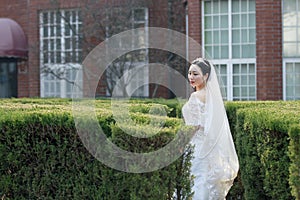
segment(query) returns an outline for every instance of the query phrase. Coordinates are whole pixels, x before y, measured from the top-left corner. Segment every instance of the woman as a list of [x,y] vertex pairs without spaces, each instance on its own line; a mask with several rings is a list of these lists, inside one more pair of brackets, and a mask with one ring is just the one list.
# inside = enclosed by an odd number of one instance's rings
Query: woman
[[194,145],[194,156],[192,160],[191,174],[194,178],[194,184],[192,189],[194,193],[193,198],[195,200],[206,200],[211,199],[215,200],[224,199],[232,185],[234,179],[237,175],[239,167],[238,160],[230,130],[227,117],[223,103],[222,97],[219,86],[216,73],[212,64],[206,60],[201,58],[199,58],[193,61],[189,69],[188,76],[191,86],[196,90],[191,95],[187,103],[183,106],[182,111],[186,125],[196,126],[196,130],[194,135],[191,140],[191,144]]

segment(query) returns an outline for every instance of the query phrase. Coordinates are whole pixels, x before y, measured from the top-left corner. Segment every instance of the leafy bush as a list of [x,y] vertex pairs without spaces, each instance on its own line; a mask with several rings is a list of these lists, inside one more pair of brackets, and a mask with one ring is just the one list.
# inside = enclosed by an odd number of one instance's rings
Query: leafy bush
[[300,167],[300,125],[298,124],[294,124],[294,125],[290,127],[289,132],[290,139],[289,146],[289,155],[291,162],[291,164],[289,170],[290,171],[289,182],[291,186],[292,190],[292,195],[298,200],[300,199],[300,175],[299,171]]
[[[126,173],[109,168],[97,160],[87,151],[77,133],[73,118],[71,101],[67,99],[13,99],[11,100],[1,100],[0,109],[0,157],[1,161],[0,168],[0,198],[5,199],[88,199],[154,199],[170,199],[175,192],[179,194],[178,199],[187,199],[190,193],[189,160],[191,156],[191,149],[187,148],[184,154],[172,164],[162,169],[153,172],[137,174]],[[135,128],[144,128],[154,129],[158,125],[159,134],[152,138],[150,147],[139,145],[149,151],[156,149],[170,140],[174,137],[174,132],[181,123],[179,119],[156,115],[155,111],[147,115],[146,110],[152,108],[148,105],[142,105],[140,103],[131,110],[130,117],[136,124]],[[126,144],[122,137],[128,142],[128,137],[118,129],[111,111],[109,100],[95,100],[95,111],[97,115],[97,119],[108,139],[121,146]],[[131,138],[135,145],[146,143]],[[89,123],[88,118],[84,123]],[[164,123],[158,123],[163,119]]]
[[292,199],[290,188],[288,181],[289,173],[288,169],[290,164],[290,160],[287,153],[288,151],[288,132],[289,126],[299,120],[299,112],[295,109],[295,105],[290,105],[287,103],[283,105],[278,104],[274,104],[270,107],[261,107],[261,106],[249,108],[241,109],[237,111],[237,124],[236,141],[238,154],[240,159],[241,171],[241,176],[245,192],[245,199]]
[[[72,114],[72,101],[68,99],[28,99],[2,99],[0,103],[0,198],[5,199],[101,199],[171,199],[173,195],[177,194],[178,199],[189,199],[191,195],[190,162],[193,150],[189,145],[184,150],[184,154],[172,164],[153,172],[132,174],[119,171],[107,167],[92,156],[87,150],[77,132]],[[300,184],[299,169],[299,163],[300,101],[258,101],[254,102],[225,102],[226,109],[240,164],[240,172],[226,199],[299,199]],[[98,99],[93,102],[97,119],[107,138],[121,148],[134,152],[150,152],[159,149],[171,141],[182,126],[181,110],[184,100],[180,99],[167,100],[163,99],[130,99],[128,105],[129,115],[124,115],[126,109],[120,104],[117,114],[113,112],[110,99]],[[90,122],[88,118],[82,121],[86,127]],[[95,134],[88,131],[84,134]],[[144,139],[135,136],[146,136]],[[89,141],[94,144],[100,141]]]

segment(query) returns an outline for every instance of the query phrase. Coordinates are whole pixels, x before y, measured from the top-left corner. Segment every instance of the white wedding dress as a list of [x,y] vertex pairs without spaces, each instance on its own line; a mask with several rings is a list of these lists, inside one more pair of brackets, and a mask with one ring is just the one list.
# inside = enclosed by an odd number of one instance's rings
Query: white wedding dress
[[[193,196],[193,200],[224,200],[237,174],[238,168],[238,162],[229,127],[228,126],[228,121],[224,121],[224,124],[221,120],[216,123],[216,121],[209,119],[213,116],[208,112],[214,110],[207,107],[209,106],[202,102],[193,94],[192,94],[187,103],[183,106],[182,111],[183,117],[186,125],[197,126],[202,126],[194,135],[190,142],[194,147],[193,159],[192,160],[191,172],[193,179],[193,184],[192,191],[194,192]],[[218,129],[214,128],[210,128],[210,126],[218,126],[222,127]],[[219,115],[223,115],[220,111]]]

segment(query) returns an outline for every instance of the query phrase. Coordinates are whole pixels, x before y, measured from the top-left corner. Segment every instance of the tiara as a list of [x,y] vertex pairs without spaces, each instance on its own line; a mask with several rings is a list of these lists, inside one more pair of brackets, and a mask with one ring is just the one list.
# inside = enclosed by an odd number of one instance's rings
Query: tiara
[[201,57],[200,57],[196,58],[196,59],[192,61],[192,63],[196,62],[200,62],[206,64],[208,66],[210,66],[210,62],[206,59]]

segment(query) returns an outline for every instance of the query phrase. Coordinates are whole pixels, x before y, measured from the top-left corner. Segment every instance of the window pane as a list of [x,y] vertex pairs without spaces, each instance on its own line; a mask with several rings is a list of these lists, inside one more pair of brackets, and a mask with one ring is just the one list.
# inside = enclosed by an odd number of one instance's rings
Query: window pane
[[247,97],[248,95],[248,88],[246,87],[241,87],[241,91],[242,95],[240,96],[244,97]]
[[300,73],[300,63],[295,63],[295,73]]
[[228,15],[221,15],[221,28],[228,28]]
[[251,45],[242,45],[242,58],[248,58],[253,57],[252,54],[253,46]]
[[240,85],[240,77],[238,76],[233,76],[233,84],[236,85]]
[[205,51],[206,49],[206,57],[212,57],[213,55],[212,51],[212,47],[210,46],[206,46]]
[[238,0],[233,0],[232,3],[232,12],[239,12],[240,10],[240,1]]
[[238,15],[234,14],[232,16],[232,26],[233,28],[238,27],[240,27],[240,15],[236,14]]
[[212,3],[209,1],[205,1],[204,12],[206,14],[211,14],[212,12],[211,11]]
[[256,30],[254,29],[250,29],[249,32],[249,42],[251,43],[255,43],[256,41]]
[[249,24],[249,27],[254,27],[255,29],[256,25],[256,19],[255,14],[249,14],[249,20],[248,18],[249,22],[248,26]]
[[219,13],[220,13],[219,8],[219,2],[217,1],[213,3],[213,12],[214,14]]
[[240,30],[233,30],[232,33],[232,42],[235,43],[240,43]]
[[249,11],[255,11],[255,0],[249,0]]
[[247,74],[248,72],[247,64],[242,64],[241,67],[241,74]]
[[284,52],[284,56],[290,57],[291,56],[297,56],[297,45],[294,43],[284,43],[283,46]]
[[228,46],[223,46],[225,45],[221,46],[221,58],[226,59],[224,58],[229,58],[229,55]]
[[49,35],[48,31],[48,27],[47,26],[43,28],[43,37],[48,37]]
[[233,58],[240,58],[240,46],[238,45],[233,45],[232,48]]
[[246,75],[242,75],[241,78],[241,85],[248,85],[248,79],[247,81],[248,77]]
[[212,35],[212,31],[205,31],[205,44],[212,44],[213,42]]
[[234,64],[233,67],[233,73],[235,74],[239,74],[240,72],[240,66],[238,64]]
[[295,81],[294,82],[294,78],[293,74],[286,74],[286,84],[292,86],[293,86]]
[[248,8],[248,1],[242,0],[241,1],[241,11],[243,12],[247,12]]
[[215,31],[213,32],[214,44],[219,44],[220,42],[220,38],[219,34],[220,36],[219,31]]
[[206,29],[212,28],[212,19],[209,15],[209,17],[205,17],[205,24],[204,24]]
[[287,88],[286,86],[286,94],[289,98],[290,96],[290,100],[292,96],[293,98],[294,94],[294,88],[292,86],[288,86]]
[[249,90],[249,97],[255,97],[256,96],[256,92],[255,87],[250,87]]
[[255,74],[255,65],[253,64],[249,64],[249,73],[254,74]]
[[144,21],[145,19],[145,9],[135,9],[134,12],[134,20],[137,21]]
[[283,14],[283,22],[284,26],[296,26],[297,24],[297,13],[295,12],[291,12]]
[[228,44],[229,40],[228,42],[229,39],[228,36],[229,38],[228,34],[228,30],[222,30],[221,33],[221,43],[224,44]]
[[249,75],[249,85],[255,85],[256,84],[255,81],[255,75]]
[[214,58],[220,58],[220,47],[218,46],[214,46],[214,50],[213,54]]
[[286,12],[296,11],[297,7],[296,6],[296,1],[298,0],[284,0],[283,3],[283,11]]
[[284,31],[284,39],[283,37],[284,42],[295,41],[297,41],[297,28],[293,28],[295,27],[289,28],[285,27],[283,31]]
[[228,13],[228,1],[226,0],[221,0],[220,4],[221,2],[221,7],[220,5],[221,9],[221,13]]
[[295,75],[295,85],[300,85],[300,74],[298,73],[296,74]]
[[233,87],[233,96],[235,97],[239,97],[240,95],[240,88],[238,87]]
[[242,29],[241,32],[241,42],[243,43],[247,43],[248,41],[248,30],[246,29]]
[[286,66],[286,72],[289,73],[293,73],[294,71],[294,69],[293,71],[294,67],[293,63],[287,63]]
[[218,28],[219,26],[219,16],[214,16],[213,19],[213,26],[214,28]]
[[248,27],[248,23],[247,14],[242,14],[241,17],[241,27]]

